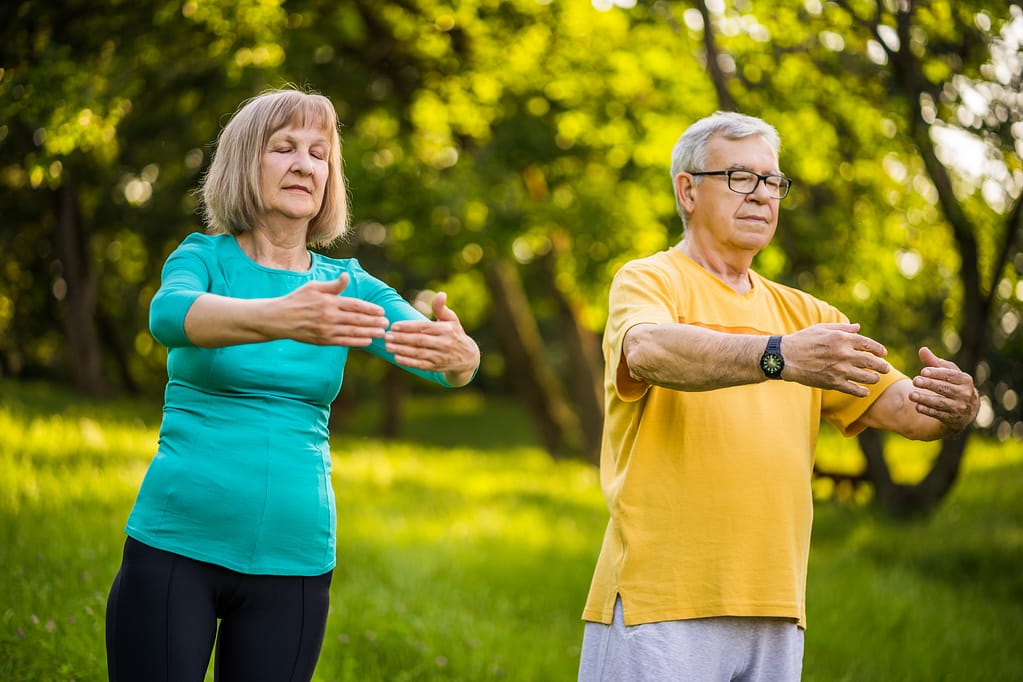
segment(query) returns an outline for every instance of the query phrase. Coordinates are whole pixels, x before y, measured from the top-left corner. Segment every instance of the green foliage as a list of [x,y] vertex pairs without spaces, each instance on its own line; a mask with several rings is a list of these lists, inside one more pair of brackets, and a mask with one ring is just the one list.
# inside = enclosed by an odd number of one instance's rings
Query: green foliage
[[[279,3],[261,1],[184,3],[155,0],[145,3],[38,2],[26,0],[10,5],[0,45],[0,198],[7,208],[1,237],[4,246],[0,270],[0,301],[10,300],[17,321],[0,340],[0,355],[9,374],[61,373],[73,359],[66,356],[59,306],[66,293],[65,273],[76,265],[62,249],[54,191],[61,186],[71,191],[80,214],[84,255],[98,284],[97,315],[111,364],[124,361],[134,370],[130,379],[143,387],[156,388],[162,381],[162,355],[150,346],[135,344],[136,333],[146,328],[147,308],[168,243],[199,227],[190,195],[206,157],[202,149],[216,137],[221,116],[266,83],[264,72],[280,61],[281,48],[264,40],[283,25]],[[115,40],[113,36],[139,36],[143,37]]]
[[[887,344],[897,365],[915,372],[915,349],[926,344],[946,357],[990,337],[998,357],[979,365],[981,388],[992,408],[980,423],[1005,436],[1019,423],[1017,412],[998,407],[993,384],[986,381],[990,361],[1019,375],[1020,358],[1006,356],[1020,330],[1019,264],[1003,272],[998,258],[1019,253],[1019,224],[1010,218],[1021,197],[1020,98],[1023,11],[1018,3],[936,1],[923,3],[836,0],[828,2],[710,4],[710,27],[691,9],[683,13],[686,25],[695,32],[713,29],[726,88],[741,109],[775,122],[783,136],[782,168],[796,179],[773,244],[757,262],[766,274],[806,289],[839,306],[870,335]],[[990,315],[967,323],[969,311],[985,310],[987,296],[994,301]]]
[[[0,372],[16,376],[65,376],[72,361],[61,324],[67,256],[59,251],[53,192],[70,187],[79,201],[91,272],[97,283],[97,315],[111,376],[118,369],[124,386],[160,390],[163,352],[148,339],[145,316],[166,252],[188,232],[200,228],[193,190],[222,123],[239,102],[266,87],[296,82],[329,94],[341,114],[356,229],[332,254],[354,257],[409,297],[424,289],[456,288],[474,333],[487,345],[488,300],[479,273],[499,258],[518,262],[541,329],[553,327],[552,293],[537,269],[552,260],[555,285],[594,332],[602,329],[609,279],[624,261],[666,247],[680,234],[667,171],[671,146],[688,123],[726,104],[709,75],[705,36],[714,37],[723,92],[743,110],[774,122],[784,137],[782,168],[796,179],[775,242],[756,262],[764,274],[806,289],[836,304],[889,346],[900,366],[915,367],[914,348],[926,343],[946,355],[960,349],[967,297],[960,274],[977,264],[980,294],[994,297],[985,328],[993,356],[980,369],[1019,375],[1020,263],[995,271],[1005,238],[1007,213],[1020,196],[1020,4],[1003,0],[935,1],[910,4],[863,0],[708,3],[708,25],[692,3],[662,1],[624,8],[585,0],[415,0],[404,2],[301,0],[90,2],[20,0],[5,6],[0,23],[0,317]],[[977,254],[961,253],[923,153],[929,135],[952,182],[951,192],[974,228]],[[985,386],[994,416],[983,426],[1009,433],[1020,420]],[[490,386],[503,382],[502,361],[484,368]],[[922,59],[917,83],[901,59],[907,53]],[[960,158],[952,138],[976,152]],[[551,337],[551,362],[565,356]]]
[[[408,441],[384,443],[355,434],[333,439],[335,484],[339,508],[338,565],[332,587],[332,605],[317,680],[364,682],[402,680],[567,680],[575,677],[582,631],[579,616],[607,518],[595,470],[578,463],[553,463],[523,432],[523,416],[510,406],[460,397],[455,400],[430,398],[410,411]],[[809,605],[805,680],[1011,680],[1023,677],[1023,659],[1015,653],[1023,620],[1018,606],[1023,595],[1018,559],[1023,549],[1023,448],[977,440],[966,457],[967,472],[946,506],[928,519],[900,525],[838,504],[818,504],[808,590]],[[0,678],[14,682],[98,681],[105,679],[104,614],[106,595],[119,561],[123,524],[156,441],[159,406],[136,401],[98,404],[40,385],[0,382],[0,579],[5,597],[0,609]],[[821,452],[836,453],[843,447],[832,432],[822,436]],[[465,430],[473,446],[449,447],[452,430]]]

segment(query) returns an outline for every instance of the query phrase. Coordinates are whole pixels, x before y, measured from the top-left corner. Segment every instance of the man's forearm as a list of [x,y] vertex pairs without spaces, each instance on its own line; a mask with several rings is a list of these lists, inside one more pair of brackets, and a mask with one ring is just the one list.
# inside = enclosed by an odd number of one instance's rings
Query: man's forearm
[[682,391],[704,391],[765,381],[765,376],[759,367],[759,359],[765,348],[768,338],[761,335],[724,333],[684,324],[640,324],[627,331],[623,344],[623,357],[633,378],[654,385]]

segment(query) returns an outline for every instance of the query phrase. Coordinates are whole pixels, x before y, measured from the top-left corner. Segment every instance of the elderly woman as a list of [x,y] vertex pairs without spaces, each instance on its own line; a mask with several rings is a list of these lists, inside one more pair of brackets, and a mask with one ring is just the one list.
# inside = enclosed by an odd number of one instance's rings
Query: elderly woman
[[323,640],[335,550],[336,519],[328,438],[329,407],[340,389],[350,348],[362,348],[442,386],[467,385],[479,366],[479,352],[440,292],[433,300],[434,321],[423,317],[393,289],[364,271],[356,260],[331,259],[309,249],[332,243],[347,231],[349,218],[336,114],[330,100],[317,94],[288,89],[267,92],[244,102],[221,133],[212,163],[201,187],[208,234],[193,233],[168,257],[151,308],[150,327],[154,337],[168,348],[168,380],[158,448],[127,522],[123,561],[112,586],[107,609],[107,651],[111,681],[203,681],[215,640],[217,680],[297,681],[311,679]]

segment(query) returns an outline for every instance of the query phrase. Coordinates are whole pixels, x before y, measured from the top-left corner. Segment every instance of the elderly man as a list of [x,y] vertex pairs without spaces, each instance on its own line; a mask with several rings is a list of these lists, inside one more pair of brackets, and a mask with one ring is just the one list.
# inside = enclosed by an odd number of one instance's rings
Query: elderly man
[[850,437],[868,427],[889,430],[915,440],[934,440],[962,431],[975,418],[979,401],[972,377],[924,347],[918,352],[923,369],[912,380],[888,364],[884,345],[865,335],[836,308],[801,291],[767,280],[750,268],[754,257],[771,241],[790,182],[779,170],[780,137],[772,125],[746,115],[720,112],[699,121],[684,132],[674,148],[671,173],[684,235],[672,249],[625,264],[612,282],[604,344],[606,367],[606,409],[600,479],[611,515],[582,618],[586,621],[579,674],[580,681],[696,680],[703,682],[738,680],[795,681],[801,677],[805,620],[805,582],[812,521],[811,471],[821,417]]

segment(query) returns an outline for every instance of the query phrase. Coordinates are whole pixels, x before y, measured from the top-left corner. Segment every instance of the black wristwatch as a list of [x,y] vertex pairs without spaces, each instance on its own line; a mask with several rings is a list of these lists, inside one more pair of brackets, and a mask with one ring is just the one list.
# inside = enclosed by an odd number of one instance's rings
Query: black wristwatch
[[768,379],[780,379],[785,365],[780,348],[781,336],[770,336],[765,351],[760,359],[760,366],[763,372]]

